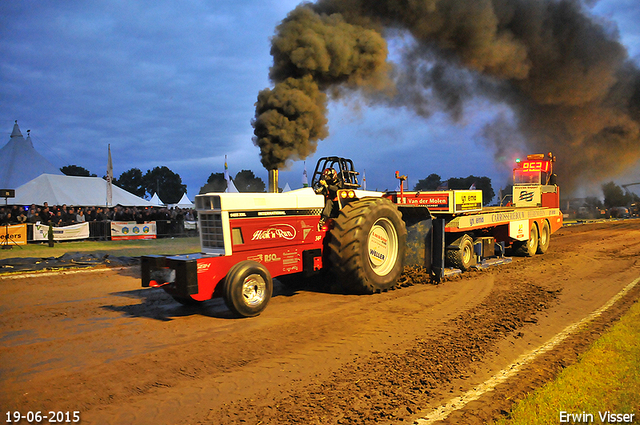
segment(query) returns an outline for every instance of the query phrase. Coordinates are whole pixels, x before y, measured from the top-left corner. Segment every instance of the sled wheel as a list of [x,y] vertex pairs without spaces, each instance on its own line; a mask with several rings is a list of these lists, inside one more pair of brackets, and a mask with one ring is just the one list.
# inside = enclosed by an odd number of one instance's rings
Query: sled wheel
[[407,232],[400,213],[390,201],[384,198],[367,198],[354,201],[343,207],[334,223],[329,242],[330,262],[344,288],[353,292],[370,294],[388,290],[394,286],[402,271],[406,247]]
[[521,256],[527,256],[529,257],[534,256],[538,248],[538,231],[537,226],[535,223],[531,226],[530,233],[530,238],[526,241],[518,241],[515,245],[515,251],[516,255]]
[[475,258],[473,246],[473,241],[470,236],[465,234],[456,240],[451,244],[454,248],[446,250],[446,261],[448,266],[457,268],[463,271],[466,271],[475,264]]
[[540,231],[537,249],[537,254],[543,254],[547,252],[550,242],[550,227],[548,221],[545,220],[543,223],[542,230]]
[[273,285],[271,276],[268,270],[261,264],[254,261],[242,261],[231,268],[226,276],[224,284],[224,301],[228,308],[238,316],[247,317],[251,317],[259,315],[266,307],[272,295],[273,289]]

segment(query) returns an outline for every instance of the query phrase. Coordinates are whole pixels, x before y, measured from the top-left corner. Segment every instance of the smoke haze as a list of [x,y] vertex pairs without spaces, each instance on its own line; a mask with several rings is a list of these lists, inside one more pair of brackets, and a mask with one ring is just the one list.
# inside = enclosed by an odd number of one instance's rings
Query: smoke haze
[[[272,43],[274,62],[270,76],[276,87],[261,92],[256,105],[255,142],[261,149],[262,163],[268,168],[280,166],[288,159],[302,159],[314,152],[318,141],[327,136],[326,100],[357,89],[370,99],[409,109],[426,118],[437,111],[446,111],[454,121],[463,118],[465,101],[479,95],[509,105],[514,114],[509,125],[504,116],[482,133],[489,138],[498,157],[509,150],[509,138],[513,139],[513,149],[524,144],[529,153],[553,152],[558,158],[556,170],[565,189],[575,188],[580,180],[597,181],[620,173],[640,160],[640,71],[630,60],[616,33],[592,17],[585,3],[576,0],[336,0],[321,0],[316,3],[299,5],[278,27]],[[401,59],[392,65],[387,60],[387,48],[384,36],[408,39],[400,53]],[[288,99],[293,93],[306,98],[305,102]]]

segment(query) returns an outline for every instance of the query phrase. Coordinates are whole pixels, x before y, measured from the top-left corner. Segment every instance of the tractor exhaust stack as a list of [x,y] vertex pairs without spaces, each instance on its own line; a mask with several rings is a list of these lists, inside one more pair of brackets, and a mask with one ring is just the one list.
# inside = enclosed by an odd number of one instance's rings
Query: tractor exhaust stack
[[279,173],[278,169],[272,169],[268,171],[268,192],[271,193],[278,193],[279,191],[278,185]]

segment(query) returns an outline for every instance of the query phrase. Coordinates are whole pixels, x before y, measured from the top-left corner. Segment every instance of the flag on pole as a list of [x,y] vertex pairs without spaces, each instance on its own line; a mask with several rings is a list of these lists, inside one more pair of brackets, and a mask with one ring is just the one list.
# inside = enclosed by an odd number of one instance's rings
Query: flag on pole
[[106,179],[107,179],[106,202],[106,206],[112,206],[112,190],[113,170],[112,161],[110,149],[110,143],[108,146],[108,161],[107,174]]
[[225,192],[230,193],[238,193],[238,191],[229,174],[227,162],[227,155],[225,155],[224,173],[224,177],[227,183],[227,187],[225,191]]
[[308,180],[306,165],[306,160],[304,163],[304,167],[302,179],[302,183],[303,187],[309,187]]

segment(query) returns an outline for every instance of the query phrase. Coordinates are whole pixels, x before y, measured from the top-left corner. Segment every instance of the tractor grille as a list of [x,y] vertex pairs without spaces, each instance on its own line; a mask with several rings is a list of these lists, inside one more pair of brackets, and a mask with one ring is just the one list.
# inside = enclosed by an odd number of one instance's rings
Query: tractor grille
[[224,240],[221,213],[210,213],[200,212],[201,238],[202,248],[224,248]]

